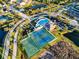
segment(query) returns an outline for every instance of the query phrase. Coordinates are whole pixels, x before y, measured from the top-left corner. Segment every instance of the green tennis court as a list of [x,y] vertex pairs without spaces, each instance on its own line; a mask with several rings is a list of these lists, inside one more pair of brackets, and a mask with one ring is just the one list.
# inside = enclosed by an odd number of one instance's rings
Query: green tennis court
[[49,42],[55,39],[55,36],[49,33],[45,28],[41,28],[41,29],[37,31],[33,31],[33,32],[29,34],[29,37],[24,39],[22,42],[23,47],[26,52],[29,58],[30,57],[34,55],[39,51],[41,51],[39,50],[46,46]]

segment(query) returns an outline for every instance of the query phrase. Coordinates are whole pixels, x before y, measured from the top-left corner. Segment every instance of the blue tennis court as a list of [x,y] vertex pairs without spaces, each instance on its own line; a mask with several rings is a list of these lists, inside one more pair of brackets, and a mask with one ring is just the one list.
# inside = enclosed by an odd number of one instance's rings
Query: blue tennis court
[[55,39],[55,36],[49,33],[45,28],[41,28],[41,29],[37,31],[32,31],[34,32],[30,33],[28,38],[25,38],[22,42],[22,46],[23,44],[24,49],[26,52],[29,58],[30,57],[34,55],[39,51],[41,50],[39,49],[41,49],[47,45],[48,44],[50,44],[48,43]]

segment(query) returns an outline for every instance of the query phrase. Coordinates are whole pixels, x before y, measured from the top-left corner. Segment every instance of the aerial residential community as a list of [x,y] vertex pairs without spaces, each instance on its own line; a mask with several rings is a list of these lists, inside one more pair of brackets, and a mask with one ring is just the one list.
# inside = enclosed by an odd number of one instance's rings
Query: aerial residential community
[[0,0],[0,59],[79,59],[79,18],[78,20],[79,14],[79,0]]

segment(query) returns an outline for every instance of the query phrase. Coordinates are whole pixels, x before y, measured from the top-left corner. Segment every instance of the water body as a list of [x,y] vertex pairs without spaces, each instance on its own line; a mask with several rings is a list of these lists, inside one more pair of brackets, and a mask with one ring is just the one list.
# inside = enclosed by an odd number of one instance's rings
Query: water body
[[4,39],[7,33],[6,31],[0,30],[0,47],[2,47],[4,43]]
[[78,46],[79,46],[79,31],[75,30],[75,31],[64,34],[64,36],[68,38],[69,39]]
[[12,20],[12,18],[4,15],[2,15],[1,17],[0,15],[0,20]]

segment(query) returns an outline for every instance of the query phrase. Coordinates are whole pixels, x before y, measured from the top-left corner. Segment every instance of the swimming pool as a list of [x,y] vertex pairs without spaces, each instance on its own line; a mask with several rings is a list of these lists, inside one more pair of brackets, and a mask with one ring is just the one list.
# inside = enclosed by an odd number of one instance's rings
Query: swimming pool
[[36,27],[41,26],[39,25],[43,26],[50,21],[46,18],[43,19],[41,19],[37,22]]

